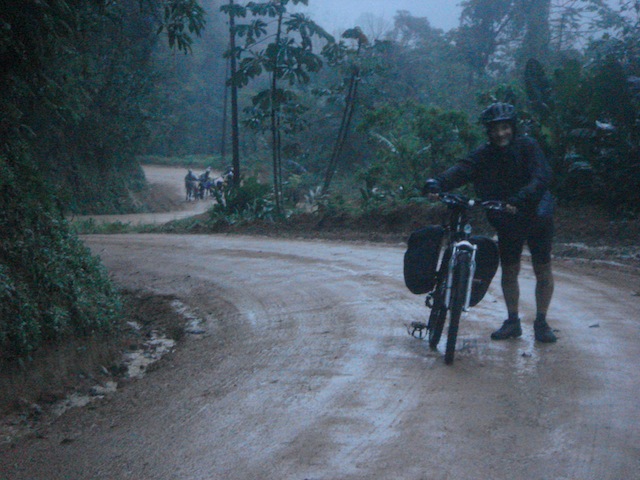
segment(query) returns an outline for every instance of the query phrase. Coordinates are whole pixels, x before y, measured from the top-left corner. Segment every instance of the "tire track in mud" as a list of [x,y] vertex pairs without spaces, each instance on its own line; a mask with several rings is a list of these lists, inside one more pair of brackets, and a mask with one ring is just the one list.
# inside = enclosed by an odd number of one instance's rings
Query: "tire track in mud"
[[[551,319],[561,338],[556,345],[535,345],[531,331],[533,279],[529,265],[523,266],[522,289],[525,334],[521,339],[507,342],[489,342],[488,335],[500,322],[503,308],[495,282],[485,300],[462,320],[459,348],[453,367],[443,365],[442,351],[434,352],[407,335],[404,324],[424,317],[423,297],[410,294],[401,281],[403,247],[226,236],[116,235],[85,237],[85,241],[100,255],[115,281],[125,286],[174,297],[206,319],[206,335],[188,338],[160,368],[126,388],[96,410],[69,414],[56,428],[77,428],[77,440],[70,449],[43,438],[15,446],[14,452],[35,460],[11,471],[15,478],[50,478],[36,468],[46,463],[61,478],[243,479],[403,479],[554,478],[607,479],[630,478],[638,471],[640,436],[634,420],[640,418],[636,396],[640,386],[640,375],[634,367],[640,351],[640,306],[630,287],[606,285],[595,276],[577,275],[559,265]],[[0,464],[8,457],[1,451]]]

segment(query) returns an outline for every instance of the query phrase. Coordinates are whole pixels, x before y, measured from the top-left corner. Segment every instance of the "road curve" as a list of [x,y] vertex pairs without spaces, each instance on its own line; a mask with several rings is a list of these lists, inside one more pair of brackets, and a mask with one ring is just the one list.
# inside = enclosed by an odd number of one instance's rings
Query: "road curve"
[[529,265],[524,266],[521,281],[525,333],[520,340],[491,342],[488,334],[499,325],[504,313],[496,281],[481,304],[463,318],[454,366],[445,366],[441,355],[407,334],[404,324],[424,318],[423,297],[410,294],[402,282],[403,245],[389,246],[210,235],[94,235],[83,239],[102,259],[116,282],[125,287],[174,296],[205,320],[206,336],[189,336],[163,366],[132,382],[94,409],[76,409],[65,414],[37,438],[23,439],[0,451],[0,479],[222,479],[226,480],[345,479],[540,479],[593,480],[638,478],[640,467],[640,374],[636,366],[640,355],[640,301],[637,278],[598,268],[589,269],[557,264],[556,293],[549,320],[560,338],[556,345],[539,345],[532,342],[533,276]]

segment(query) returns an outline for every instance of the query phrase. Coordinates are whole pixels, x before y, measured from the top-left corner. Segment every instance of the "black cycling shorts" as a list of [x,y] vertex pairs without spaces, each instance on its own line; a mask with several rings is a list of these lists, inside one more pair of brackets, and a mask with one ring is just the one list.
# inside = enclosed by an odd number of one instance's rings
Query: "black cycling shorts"
[[551,260],[552,243],[554,232],[553,216],[538,216],[525,219],[514,217],[506,217],[497,221],[491,222],[497,230],[501,264],[506,265],[513,265],[519,263],[522,255],[524,244],[527,244],[531,255],[532,263],[538,265],[548,264]]

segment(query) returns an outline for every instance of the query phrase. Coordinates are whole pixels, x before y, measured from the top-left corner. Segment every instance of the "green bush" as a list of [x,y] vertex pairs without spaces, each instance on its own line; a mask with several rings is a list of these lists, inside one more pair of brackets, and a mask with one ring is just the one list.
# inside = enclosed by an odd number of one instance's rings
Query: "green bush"
[[45,186],[33,168],[29,167],[24,158],[8,158],[0,155],[0,259],[0,359],[25,358],[45,344],[54,343],[67,337],[96,335],[111,331],[115,328],[120,310],[119,296],[109,280],[103,266],[71,232],[68,224],[51,200]]
[[228,185],[220,192],[216,192],[217,202],[211,209],[211,219],[215,222],[223,220],[229,223],[234,223],[244,220],[267,219],[272,218],[274,213],[274,206],[272,190],[269,185],[260,183],[256,177],[249,177],[238,187]]

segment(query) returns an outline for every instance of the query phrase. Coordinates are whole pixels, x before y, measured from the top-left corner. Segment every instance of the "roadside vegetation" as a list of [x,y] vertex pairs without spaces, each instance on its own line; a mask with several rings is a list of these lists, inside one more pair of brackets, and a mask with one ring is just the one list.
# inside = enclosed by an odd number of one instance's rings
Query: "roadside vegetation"
[[[110,351],[108,347],[122,332],[122,298],[98,258],[93,256],[71,229],[64,215],[75,212],[128,211],[136,208],[131,195],[145,188],[144,175],[134,156],[146,134],[142,119],[150,114],[140,102],[156,78],[150,62],[159,29],[168,34],[169,42],[188,52],[190,39],[187,33],[200,31],[202,12],[195,2],[181,2],[166,9],[154,1],[105,2],[101,0],[81,1],[56,0],[49,2],[3,2],[0,10],[0,82],[3,92],[0,103],[0,377],[3,405],[20,394],[37,395],[38,389],[20,389],[18,379],[29,375],[35,365],[58,365],[56,376],[62,386],[84,360],[89,364]],[[45,375],[39,382],[45,384],[54,377]]]
[[371,241],[401,235],[438,212],[417,198],[422,182],[483,141],[484,135],[476,120],[480,108],[493,101],[509,101],[520,111],[519,129],[539,139],[555,168],[554,192],[560,204],[559,228],[568,238],[617,239],[628,245],[636,242],[640,199],[640,1],[464,0],[459,27],[445,32],[403,10],[396,13],[393,27],[382,32],[361,24],[335,35],[299,11],[308,0],[272,0],[261,2],[174,0],[127,0],[123,2],[56,0],[49,2],[4,2],[0,10],[0,77],[3,87],[0,108],[0,366],[27,368],[37,352],[72,339],[110,337],[118,332],[122,309],[120,296],[98,260],[83,247],[77,233],[134,231],[126,224],[67,223],[67,217],[78,214],[143,212],[146,185],[141,163],[233,170],[235,176],[207,215],[144,231],[238,231],[336,234],[361,230]]

